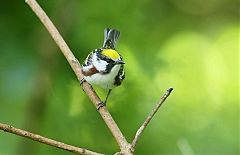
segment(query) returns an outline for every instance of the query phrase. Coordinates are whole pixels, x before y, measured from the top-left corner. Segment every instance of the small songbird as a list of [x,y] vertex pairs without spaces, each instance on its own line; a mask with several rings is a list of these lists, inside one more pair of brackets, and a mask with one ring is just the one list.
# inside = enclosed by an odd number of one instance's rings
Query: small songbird
[[89,83],[93,85],[96,85],[109,90],[107,95],[105,101],[99,103],[98,108],[99,110],[102,106],[106,106],[107,100],[111,92],[111,90],[117,86],[120,86],[122,82],[125,77],[124,66],[125,62],[124,62],[122,57],[115,49],[116,44],[118,40],[120,33],[119,31],[114,29],[106,28],[104,31],[104,41],[103,46],[104,47],[93,50],[87,57],[83,65],[82,66],[82,72],[84,76],[84,78],[80,80],[80,85],[85,80]]

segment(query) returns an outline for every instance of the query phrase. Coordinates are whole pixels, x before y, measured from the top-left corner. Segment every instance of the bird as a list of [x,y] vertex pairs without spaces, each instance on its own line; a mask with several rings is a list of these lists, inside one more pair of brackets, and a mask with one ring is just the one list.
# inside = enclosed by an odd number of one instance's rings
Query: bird
[[89,54],[88,55],[83,64],[82,67],[83,78],[80,80],[80,84],[81,84],[85,81],[92,85],[96,85],[104,89],[107,89],[108,91],[107,95],[104,101],[101,101],[98,105],[98,111],[101,107],[106,106],[106,104],[109,96],[113,88],[114,88],[121,85],[123,80],[125,79],[125,73],[124,68],[125,62],[123,61],[123,57],[117,52],[115,48],[119,37],[120,35],[120,31],[113,29],[109,28],[105,28],[104,31],[104,39],[103,46],[94,50]]

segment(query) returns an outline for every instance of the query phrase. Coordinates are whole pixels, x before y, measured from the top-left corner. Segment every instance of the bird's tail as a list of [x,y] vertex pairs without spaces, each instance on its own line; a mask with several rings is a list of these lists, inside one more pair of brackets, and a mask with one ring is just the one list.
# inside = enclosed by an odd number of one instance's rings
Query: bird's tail
[[104,31],[104,40],[103,47],[106,48],[111,49],[115,49],[116,44],[120,35],[120,32],[118,30],[114,29],[106,28]]

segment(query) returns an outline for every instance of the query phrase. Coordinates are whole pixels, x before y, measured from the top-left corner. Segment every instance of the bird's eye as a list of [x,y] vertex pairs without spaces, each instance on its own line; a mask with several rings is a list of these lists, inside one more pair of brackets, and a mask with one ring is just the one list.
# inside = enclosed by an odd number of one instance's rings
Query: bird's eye
[[107,63],[111,63],[111,60],[110,59],[106,59]]

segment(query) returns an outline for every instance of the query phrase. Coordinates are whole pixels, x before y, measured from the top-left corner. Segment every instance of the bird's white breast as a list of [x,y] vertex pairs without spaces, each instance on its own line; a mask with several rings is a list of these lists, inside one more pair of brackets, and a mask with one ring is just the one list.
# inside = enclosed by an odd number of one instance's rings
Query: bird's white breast
[[85,79],[85,80],[91,84],[100,86],[101,87],[105,89],[111,89],[115,87],[114,83],[115,79],[115,78],[117,75],[119,71],[120,67],[120,65],[115,65],[112,69],[110,73],[102,74],[104,73],[97,73],[90,76],[86,76]]

